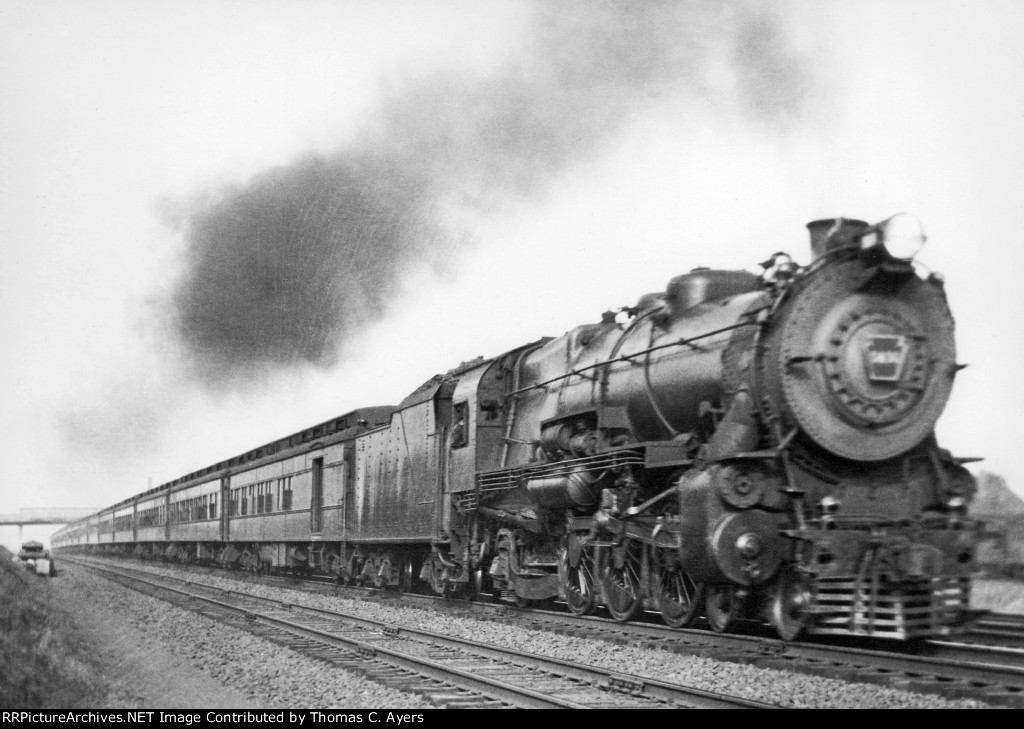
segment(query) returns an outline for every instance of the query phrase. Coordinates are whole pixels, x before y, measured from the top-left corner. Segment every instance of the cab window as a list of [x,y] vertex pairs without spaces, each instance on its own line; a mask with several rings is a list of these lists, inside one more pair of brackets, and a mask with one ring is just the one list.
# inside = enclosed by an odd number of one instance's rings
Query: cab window
[[451,444],[451,448],[458,448],[465,447],[468,443],[468,434],[469,430],[468,415],[469,417],[468,403],[464,402],[453,405],[453,410]]

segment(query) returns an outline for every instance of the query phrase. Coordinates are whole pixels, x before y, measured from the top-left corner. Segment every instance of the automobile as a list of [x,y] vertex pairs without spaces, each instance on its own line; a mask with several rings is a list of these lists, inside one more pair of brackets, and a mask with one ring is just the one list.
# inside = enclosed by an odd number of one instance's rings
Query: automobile
[[42,543],[35,541],[30,541],[23,544],[21,549],[18,554],[18,559],[24,562],[26,570],[33,572],[38,575],[47,576],[51,577],[56,576],[56,570],[54,562],[51,558],[49,550],[45,549]]

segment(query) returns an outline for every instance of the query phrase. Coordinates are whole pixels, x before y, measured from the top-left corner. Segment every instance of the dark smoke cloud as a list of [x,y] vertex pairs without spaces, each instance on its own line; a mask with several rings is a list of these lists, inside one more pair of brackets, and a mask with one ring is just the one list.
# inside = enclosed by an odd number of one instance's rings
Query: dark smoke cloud
[[193,213],[189,222],[189,270],[174,292],[173,302],[179,336],[194,355],[205,379],[220,383],[240,375],[248,377],[268,368],[288,367],[300,362],[329,365],[336,356],[335,341],[355,323],[373,319],[396,288],[395,262],[424,255],[437,239],[436,224],[423,214],[429,186],[421,170],[390,170],[379,160],[361,152],[327,159],[312,156],[256,177],[244,188],[224,190]]
[[[464,240],[441,221],[448,206],[490,211],[509,199],[541,195],[554,176],[589,158],[635,116],[671,98],[735,109],[769,129],[799,117],[809,84],[799,60],[788,49],[776,13],[755,2],[548,2],[537,4],[535,18],[515,56],[488,78],[450,70],[411,78],[388,89],[377,113],[348,147],[332,155],[311,156],[258,176],[241,187],[221,190],[190,203],[185,215],[187,266],[169,301],[171,323],[203,382],[215,386],[234,386],[263,373],[299,365],[326,367],[336,362],[352,332],[383,315],[405,268],[424,263],[442,272]],[[709,82],[707,68],[724,64],[735,80],[728,93]]]

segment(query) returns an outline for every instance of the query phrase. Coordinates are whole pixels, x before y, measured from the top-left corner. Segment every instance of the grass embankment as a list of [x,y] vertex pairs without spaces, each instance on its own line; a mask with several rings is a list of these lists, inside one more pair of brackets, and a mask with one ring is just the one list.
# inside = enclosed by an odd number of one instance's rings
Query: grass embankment
[[57,606],[49,602],[44,578],[27,572],[19,563],[14,563],[9,551],[0,548],[0,705],[4,710],[89,708],[102,696],[102,690],[89,661],[89,649],[78,636],[68,615]]

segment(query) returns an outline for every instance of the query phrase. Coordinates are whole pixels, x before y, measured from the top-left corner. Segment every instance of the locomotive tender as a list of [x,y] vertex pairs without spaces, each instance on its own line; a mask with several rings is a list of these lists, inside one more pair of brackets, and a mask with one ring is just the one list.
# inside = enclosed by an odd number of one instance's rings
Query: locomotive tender
[[813,262],[802,268],[781,252],[761,264],[764,273],[699,269],[671,279],[666,290],[556,338],[545,338],[489,359],[475,360],[428,381],[396,406],[359,409],[132,497],[58,532],[54,545],[192,562],[202,561],[261,571],[295,570],[329,573],[342,580],[470,597],[484,592],[520,605],[560,598],[578,615],[602,608],[622,622],[652,608],[671,626],[684,626],[703,614],[715,631],[727,631],[738,617],[764,617],[787,639],[806,633],[910,638],[950,634],[967,622],[977,526],[964,515],[976,483],[959,460],[937,446],[933,431],[957,373],[953,323],[939,275],[919,276],[911,258],[925,238],[916,219],[902,213],[876,225],[840,218],[810,223]]

